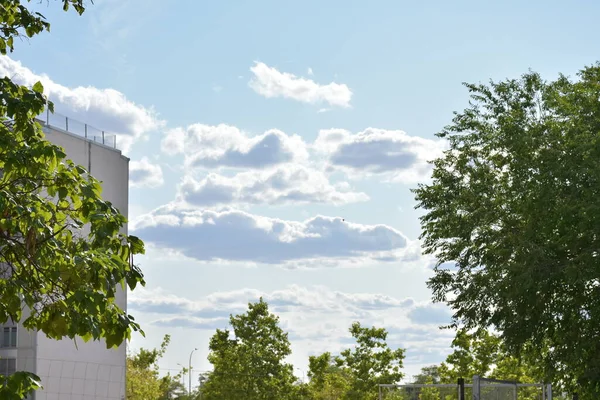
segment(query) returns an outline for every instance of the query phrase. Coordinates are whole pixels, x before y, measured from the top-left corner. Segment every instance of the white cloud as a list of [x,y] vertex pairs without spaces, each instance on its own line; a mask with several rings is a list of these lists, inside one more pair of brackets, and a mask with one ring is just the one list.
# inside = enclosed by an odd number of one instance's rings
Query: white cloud
[[170,328],[174,327],[190,329],[200,329],[213,330],[226,328],[229,321],[227,318],[206,318],[184,317],[173,317],[169,318],[165,318],[154,321],[153,325]]
[[[83,134],[84,130],[83,125],[85,123],[98,129],[117,134],[117,146],[125,152],[127,152],[131,144],[145,135],[164,126],[164,121],[160,120],[154,110],[138,105],[127,99],[123,93],[113,89],[99,89],[91,86],[70,88],[55,82],[44,74],[38,75],[20,63],[6,56],[0,56],[0,76],[8,76],[19,84],[30,87],[39,81],[43,84],[45,93],[55,105],[55,111],[70,118],[69,131]],[[65,125],[65,120],[59,116],[50,114],[50,123],[64,129]],[[101,135],[101,131],[95,131],[89,127],[89,135]]]
[[372,128],[368,128],[361,132],[354,134],[342,129],[335,129],[321,130],[313,145],[313,149],[327,158],[330,170],[339,169],[351,171],[353,176],[364,174],[388,174],[392,180],[408,183],[413,183],[427,178],[432,170],[428,161],[438,157],[444,149],[445,142],[438,140],[432,140],[410,135],[400,130],[387,130]]
[[321,203],[338,205],[356,202],[366,201],[370,198],[364,193],[352,191],[350,187],[346,182],[340,182],[333,186],[322,172],[295,164],[285,164],[274,169],[263,171],[254,171],[242,172],[230,177],[212,173],[199,182],[188,176],[184,178],[179,190],[181,198],[189,204],[202,207],[208,207],[217,205],[248,204],[268,204],[273,205],[311,203]]
[[145,319],[153,321],[152,324],[172,328],[181,327],[213,331],[218,328],[226,328],[229,315],[243,313],[247,310],[247,304],[262,297],[268,302],[270,310],[280,317],[281,327],[289,333],[292,344],[306,343],[316,352],[329,351],[348,347],[352,342],[348,330],[353,321],[357,321],[366,326],[384,327],[389,331],[388,341],[392,346],[408,348],[408,356],[411,363],[421,364],[429,362],[440,362],[449,348],[453,335],[452,331],[439,329],[427,321],[423,324],[420,320],[411,317],[414,312],[432,306],[430,302],[417,302],[411,298],[398,298],[375,293],[351,293],[332,290],[323,286],[309,286],[291,285],[284,288],[268,292],[248,288],[223,292],[216,292],[195,301],[170,294],[159,288],[154,290],[139,289],[130,294],[128,305],[133,312],[147,314]]
[[401,256],[397,253],[410,248],[406,237],[400,232],[386,225],[366,225],[354,223],[338,218],[319,216],[303,221],[290,221],[253,215],[242,211],[232,209],[220,211],[189,209],[176,204],[169,204],[140,217],[133,223],[132,230],[147,242],[162,248],[173,249],[188,257],[201,261],[217,261],[221,260],[285,265],[297,261],[314,260],[313,267],[317,267],[322,263],[334,261],[375,259],[381,261],[397,261]]
[[352,92],[346,84],[340,84],[333,82],[326,84],[319,84],[310,79],[298,77],[290,73],[282,72],[261,62],[257,62],[249,69],[255,76],[249,81],[249,86],[257,93],[267,98],[283,97],[310,104],[316,104],[327,103],[332,106],[349,107],[352,96]]
[[285,288],[268,292],[247,288],[226,292],[215,292],[198,301],[194,301],[170,294],[159,288],[152,290],[142,288],[133,292],[129,296],[129,307],[145,313],[185,316],[207,319],[226,318],[229,314],[244,312],[247,307],[247,303],[257,301],[261,296],[268,302],[272,311],[277,313],[302,311],[306,313],[313,312],[344,315],[348,317],[358,318],[381,311],[405,309],[405,314],[416,307],[422,306],[411,298],[399,299],[381,294],[371,293],[348,293],[331,290],[323,286],[304,287],[297,285],[291,285]]
[[162,169],[160,165],[151,163],[147,157],[142,157],[141,161],[131,161],[129,167],[129,176],[130,184],[134,187],[144,187],[155,188],[161,186],[164,182]]
[[169,155],[174,155],[184,153],[187,131],[180,127],[176,127],[178,128],[171,129],[167,131],[165,136],[162,140],[161,144],[161,148],[163,152]]
[[178,128],[168,131],[162,142],[162,150],[169,155],[184,153],[186,167],[192,167],[217,168],[221,167],[242,168],[263,168],[290,162],[304,162],[308,157],[306,145],[299,135],[289,135],[277,129],[269,130],[260,135],[253,136],[233,126],[222,124],[215,126],[195,124],[184,129]]
[[307,74],[311,76],[315,75],[314,74],[313,70],[310,66],[307,70]]

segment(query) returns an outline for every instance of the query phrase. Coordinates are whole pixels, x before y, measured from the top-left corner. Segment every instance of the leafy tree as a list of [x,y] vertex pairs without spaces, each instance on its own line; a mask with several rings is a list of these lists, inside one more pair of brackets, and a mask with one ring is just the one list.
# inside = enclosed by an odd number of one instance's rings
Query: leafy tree
[[[426,387],[421,389],[418,397],[419,399],[420,400],[439,400],[440,398],[440,392],[439,388],[435,387],[431,386],[433,387]],[[434,383],[432,378],[428,377],[424,384],[432,384]]]
[[336,363],[338,367],[343,368],[346,373],[350,375],[350,388],[344,397],[349,400],[359,400],[378,399],[378,385],[399,382],[404,375],[401,371],[406,350],[402,349],[392,350],[387,343],[387,331],[383,328],[370,327],[372,328],[362,327],[360,323],[356,322],[351,325],[350,332],[358,344],[352,349],[347,349],[341,352],[340,356],[336,357]]
[[288,336],[279,325],[279,318],[269,312],[268,305],[262,298],[256,303],[249,303],[247,313],[229,317],[232,331],[227,330],[217,330],[214,336],[210,339],[208,359],[214,368],[201,388],[204,400],[225,400],[242,398],[248,400],[290,399],[295,396],[297,389],[292,365],[285,363],[285,358],[291,354]]
[[[463,329],[458,331],[452,343],[453,352],[447,356],[446,360],[438,367],[441,383],[456,383],[459,378],[464,378],[466,382],[470,381],[473,375],[489,378],[525,383],[539,383],[543,382],[540,369],[524,354],[519,358],[512,355],[508,352],[500,337],[483,330],[470,333]],[[519,398],[535,400],[539,397],[540,389],[533,386],[533,388],[523,388],[519,390]]]
[[[22,323],[25,328],[38,330],[55,339],[82,337],[85,341],[104,338],[108,348],[121,344],[139,326],[115,302],[115,291],[118,286],[128,284],[131,290],[144,281],[141,272],[132,262],[133,255],[144,252],[143,244],[138,238],[120,233],[127,221],[111,203],[102,200],[100,182],[89,176],[84,168],[69,161],[62,149],[46,141],[35,117],[52,106],[43,95],[43,86],[38,82],[30,89],[16,84],[7,76],[0,81],[0,325],[10,320]],[[41,14],[31,12],[18,0],[4,0],[0,8],[0,54],[13,50],[14,39],[23,36],[31,37],[51,27]],[[0,390],[0,398],[21,398],[30,391],[39,387],[39,378],[33,374],[22,372],[8,377]],[[61,0],[65,11],[72,7],[80,14],[84,11],[83,0]],[[22,313],[25,306],[32,312],[26,316]]]
[[127,378],[126,387],[127,399],[134,400],[163,400],[181,398],[174,396],[185,392],[185,389],[180,381],[183,371],[174,376],[168,375],[160,377],[158,364],[159,360],[163,357],[170,342],[170,336],[166,334],[159,349],[146,350],[142,348],[136,353],[127,355]]
[[493,368],[498,358],[498,353],[501,339],[483,329],[470,335],[466,330],[462,329],[457,332],[452,344],[453,351],[440,366],[438,372],[442,383],[456,383],[459,378],[463,378],[468,381],[475,375],[479,375],[485,377]]
[[413,377],[413,382],[416,384],[437,384],[442,383],[441,380],[440,371],[439,373],[440,366],[436,365],[427,366],[422,368],[420,373]]
[[[490,374],[491,378],[518,382],[521,383],[538,383],[542,382],[539,369],[526,358],[519,358],[512,356],[501,350],[498,354],[495,368]],[[536,400],[540,398],[541,389],[538,387],[520,387],[518,393],[518,398],[524,400]]]
[[[425,253],[435,255],[439,262],[428,284],[436,301],[446,302],[454,311],[455,322],[469,329],[494,327],[499,331],[511,354],[528,351],[533,360],[543,366],[545,378],[559,383],[580,394],[580,399],[600,398],[600,268],[598,259],[600,216],[598,189],[600,185],[600,169],[597,161],[600,157],[600,65],[593,65],[580,70],[576,81],[562,75],[553,82],[543,81],[539,74],[530,72],[517,79],[478,85],[466,84],[471,94],[471,105],[453,118],[453,122],[437,135],[448,140],[449,150],[435,162],[431,183],[420,185],[415,191],[418,204],[425,212],[421,219]],[[456,268],[447,268],[448,263],[455,263]]]
[[309,367],[308,376],[310,380],[309,389],[311,399],[318,400],[328,400],[343,399],[350,389],[350,382],[352,378],[349,373],[337,365],[334,359],[328,351],[319,356],[309,356]]
[[498,352],[495,363],[495,367],[489,375],[491,378],[511,381],[515,381],[521,383],[538,383],[542,382],[543,371],[535,364],[535,362],[529,359],[526,354],[519,358],[514,356],[507,352],[503,345],[500,349]]

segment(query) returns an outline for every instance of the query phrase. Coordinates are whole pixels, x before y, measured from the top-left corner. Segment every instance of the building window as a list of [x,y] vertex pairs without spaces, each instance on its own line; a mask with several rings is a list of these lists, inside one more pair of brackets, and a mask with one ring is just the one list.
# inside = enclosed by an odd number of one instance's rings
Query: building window
[[2,344],[1,348],[2,347],[6,348],[7,347],[17,347],[17,327],[4,327],[3,329]]
[[14,358],[4,358],[0,359],[0,375],[7,376],[14,374],[16,371],[16,359]]

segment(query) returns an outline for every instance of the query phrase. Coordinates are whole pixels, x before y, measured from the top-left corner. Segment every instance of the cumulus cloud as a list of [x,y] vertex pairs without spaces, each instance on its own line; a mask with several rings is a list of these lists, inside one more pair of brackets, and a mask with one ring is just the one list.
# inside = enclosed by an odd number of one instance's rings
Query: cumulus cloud
[[431,170],[428,161],[439,156],[444,149],[444,142],[409,135],[403,131],[368,128],[364,131],[354,134],[346,130],[338,129],[321,130],[313,145],[314,150],[327,158],[330,170],[340,169],[350,171],[354,174],[388,174],[392,180],[408,183],[413,183],[428,177]]
[[129,167],[129,178],[131,186],[136,187],[144,187],[155,188],[161,186],[164,182],[162,169],[160,165],[151,163],[147,157],[142,157],[141,161],[131,161]]
[[[159,315],[168,315],[179,319],[173,320],[175,324],[180,322],[182,317],[189,318],[193,321],[220,320],[226,319],[229,315],[245,312],[248,303],[257,301],[261,297],[268,302],[271,310],[276,313],[313,313],[343,316],[347,318],[370,318],[380,312],[401,312],[405,314],[417,304],[412,298],[400,299],[377,293],[347,293],[339,291],[335,291],[323,286],[304,287],[299,285],[291,285],[285,288],[268,292],[247,288],[225,292],[216,292],[206,296],[201,300],[193,301],[166,292],[160,288],[150,290],[143,288],[132,293],[128,300],[128,307],[141,312]],[[409,325],[409,329],[417,329]],[[419,329],[418,334],[424,333]]]
[[152,323],[157,326],[172,328],[173,327],[191,329],[203,329],[210,330],[223,329],[227,327],[228,322],[228,318],[206,318],[184,317],[174,317],[170,318],[158,319]]
[[288,164],[266,171],[253,171],[243,172],[230,177],[212,173],[201,180],[197,181],[188,176],[184,178],[179,190],[181,198],[189,204],[202,207],[208,207],[219,205],[244,204],[244,205],[263,204],[277,205],[286,204],[313,203],[322,203],[338,205],[363,201],[367,201],[369,197],[364,193],[352,191],[348,185],[344,183],[332,185],[322,171],[315,170],[296,164]]
[[[145,135],[164,126],[165,122],[160,120],[153,109],[141,106],[126,98],[124,94],[114,89],[101,89],[89,86],[85,87],[81,86],[72,88],[67,87],[55,82],[45,74],[38,75],[20,63],[6,56],[0,56],[0,76],[7,76],[19,84],[30,87],[39,81],[43,84],[45,93],[55,105],[55,111],[81,123],[77,124],[72,120],[69,126],[70,131],[78,130],[74,133],[83,133],[83,122],[100,130],[117,135],[117,146],[125,152],[127,152],[131,144]],[[50,115],[50,123],[62,129],[65,124],[63,119],[56,115]]]
[[175,204],[169,204],[140,217],[133,224],[132,229],[146,241],[159,247],[173,249],[188,257],[203,261],[213,261],[224,260],[276,264],[315,259],[323,260],[368,259],[389,255],[388,260],[393,260],[393,255],[407,246],[407,239],[402,233],[387,225],[366,225],[349,222],[337,217],[318,216],[304,221],[290,221],[253,215],[242,211],[232,209],[220,211],[191,209]]
[[[280,97],[292,99],[300,102],[312,104],[318,104],[327,103],[332,106],[349,107],[352,96],[352,92],[346,84],[340,84],[333,82],[326,84],[320,84],[310,79],[295,76],[294,74],[282,72],[261,62],[257,62],[249,69],[254,75],[248,85],[257,93],[267,98],[273,98]],[[312,70],[309,69],[309,75],[312,75]]]
[[356,293],[336,291],[324,286],[309,286],[291,285],[284,288],[272,291],[264,291],[248,288],[230,291],[216,292],[197,300],[186,299],[166,292],[160,288],[152,290],[142,288],[130,294],[128,306],[135,312],[148,314],[145,318],[155,325],[173,328],[181,327],[213,331],[217,328],[226,328],[228,316],[246,312],[248,302],[255,302],[261,297],[267,301],[272,312],[279,316],[281,325],[293,342],[307,344],[316,351],[342,349],[354,343],[347,329],[356,320],[367,326],[385,327],[389,332],[388,341],[392,346],[408,348],[408,355],[412,363],[440,362],[449,349],[453,334],[451,330],[440,330],[434,326],[413,321],[410,317],[412,311],[432,305],[415,301],[411,298],[398,298],[376,293]]
[[308,157],[308,153],[305,143],[299,135],[289,135],[279,130],[269,130],[260,135],[253,136],[233,126],[222,124],[215,126],[195,124],[185,128],[178,128],[168,131],[162,142],[162,151],[169,155],[184,154],[186,167],[217,168],[221,167],[240,168],[263,168],[285,163],[305,161]]

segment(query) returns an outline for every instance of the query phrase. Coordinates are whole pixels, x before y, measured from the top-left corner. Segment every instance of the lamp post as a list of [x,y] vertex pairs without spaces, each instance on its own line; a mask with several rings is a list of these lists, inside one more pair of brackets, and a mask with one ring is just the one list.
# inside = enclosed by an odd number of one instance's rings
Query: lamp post
[[193,353],[199,349],[195,348],[191,351],[189,359],[189,369],[188,374],[189,372],[188,378],[189,384],[188,393],[191,397],[191,386],[192,370],[191,361]]

